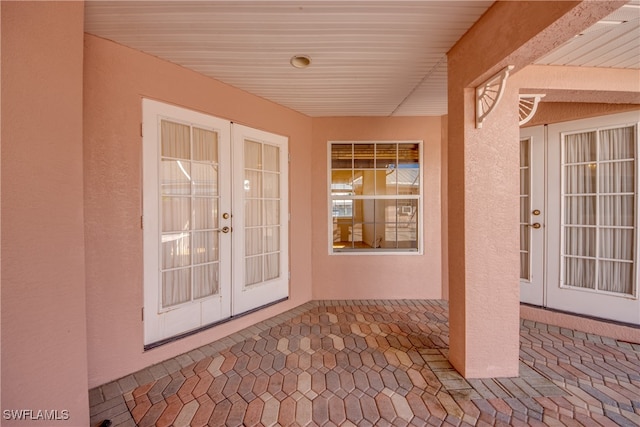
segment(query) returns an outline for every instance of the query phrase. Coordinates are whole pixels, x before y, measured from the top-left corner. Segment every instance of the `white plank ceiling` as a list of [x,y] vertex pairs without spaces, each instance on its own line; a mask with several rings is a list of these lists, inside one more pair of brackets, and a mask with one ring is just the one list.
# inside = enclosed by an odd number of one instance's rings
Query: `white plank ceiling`
[[[391,0],[369,1],[360,0],[246,1],[215,1],[86,1],[85,6],[85,31],[175,63],[311,116],[362,116],[443,115],[447,110],[446,53],[494,1],[417,1]],[[640,0],[632,0],[631,4],[596,26],[540,60],[539,64],[640,68]],[[293,68],[289,62],[292,56],[302,54],[311,57],[311,65],[305,69]]]

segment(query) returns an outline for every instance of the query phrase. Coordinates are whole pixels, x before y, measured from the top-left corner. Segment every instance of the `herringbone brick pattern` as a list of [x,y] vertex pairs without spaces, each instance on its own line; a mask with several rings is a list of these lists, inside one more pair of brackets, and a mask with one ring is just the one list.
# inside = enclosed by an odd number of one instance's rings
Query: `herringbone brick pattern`
[[521,321],[520,375],[516,378],[466,380],[453,369],[447,360],[448,342],[447,304],[441,301],[367,301],[310,303],[212,344],[91,391],[92,424],[109,417],[114,425],[165,426],[403,426],[534,425],[640,426],[640,346],[528,321]]

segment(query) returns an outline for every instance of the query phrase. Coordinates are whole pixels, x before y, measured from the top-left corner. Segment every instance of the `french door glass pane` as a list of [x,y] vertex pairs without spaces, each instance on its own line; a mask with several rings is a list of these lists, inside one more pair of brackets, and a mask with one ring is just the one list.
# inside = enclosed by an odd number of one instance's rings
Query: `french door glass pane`
[[191,297],[191,269],[188,268],[184,269],[174,270],[163,272],[162,300],[163,307],[168,307],[190,301]]
[[218,161],[218,146],[217,133],[213,131],[193,127],[193,160],[198,161],[203,161],[213,163]]
[[279,162],[280,156],[279,148],[275,146],[268,145],[264,145],[264,171],[280,172],[280,166]]
[[160,175],[161,194],[166,195],[189,195],[191,192],[191,166],[189,162],[174,160],[163,159],[160,166]]
[[265,271],[264,280],[269,280],[277,278],[280,276],[279,266],[280,264],[280,256],[279,252],[274,254],[266,255],[265,258]]
[[162,232],[182,231],[190,229],[191,217],[191,199],[184,197],[168,197],[166,196],[162,198]]
[[[635,209],[636,203],[635,134],[633,126],[564,136],[564,145],[564,234],[564,285],[633,295],[635,286],[634,272],[636,229]],[[571,256],[581,256],[589,258],[575,258]],[[580,224],[587,227],[573,227]]]
[[247,140],[245,142],[245,168],[249,169],[260,170],[262,169],[262,146],[259,142],[255,142]]
[[591,259],[571,258],[565,258],[564,279],[564,283],[569,286],[591,289],[595,289],[595,260]]
[[218,232],[211,231],[207,232],[195,232],[192,234],[193,242],[193,264],[201,264],[219,261],[219,251],[217,233]]
[[245,226],[249,227],[262,225],[262,213],[261,209],[262,203],[260,200],[245,200]]
[[197,266],[193,268],[194,280],[194,299],[197,299],[217,294],[219,289],[217,277],[218,277],[218,264],[206,264],[208,265]]
[[568,135],[565,138],[565,163],[575,163],[594,162],[596,159],[596,132],[587,132],[578,134]]
[[264,249],[267,253],[279,251],[280,249],[280,227],[264,227]]
[[592,227],[588,228],[584,227],[565,227],[565,244],[564,251],[565,255],[569,255],[589,257],[595,257],[596,253],[596,228]]
[[162,269],[171,269],[190,265],[191,261],[190,256],[190,237],[188,233],[177,233],[173,234],[164,234],[162,237]]
[[164,120],[161,123],[161,155],[166,158],[183,159],[190,159],[190,126],[185,125]]
[[263,194],[265,198],[280,198],[280,185],[279,180],[280,176],[276,173],[264,172],[264,183]]
[[262,228],[245,228],[245,255],[249,256],[252,255],[258,255],[262,253]]
[[601,140],[606,141],[606,143],[600,145],[600,160],[631,159],[635,158],[635,148],[634,127],[630,126],[630,127],[600,130]]
[[193,163],[191,168],[192,172],[193,194],[198,195],[213,196],[217,196],[218,187],[217,182],[218,178],[217,169],[213,164]]
[[252,198],[257,198],[261,197],[262,181],[262,171],[245,170],[245,179],[244,183],[245,197]]
[[262,282],[263,280],[262,274],[263,264],[263,256],[255,256],[253,257],[249,257],[245,259],[245,286],[254,285]]

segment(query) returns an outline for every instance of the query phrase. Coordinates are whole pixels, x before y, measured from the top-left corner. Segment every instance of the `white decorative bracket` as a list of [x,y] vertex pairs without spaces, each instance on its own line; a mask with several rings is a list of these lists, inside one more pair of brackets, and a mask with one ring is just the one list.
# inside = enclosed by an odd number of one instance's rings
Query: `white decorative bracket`
[[546,94],[520,94],[519,97],[519,125],[522,125],[528,122],[532,119],[536,112],[540,101]]
[[510,65],[506,67],[476,88],[476,128],[481,128],[484,121],[491,111],[493,110],[500,100],[503,94],[509,73],[514,67]]

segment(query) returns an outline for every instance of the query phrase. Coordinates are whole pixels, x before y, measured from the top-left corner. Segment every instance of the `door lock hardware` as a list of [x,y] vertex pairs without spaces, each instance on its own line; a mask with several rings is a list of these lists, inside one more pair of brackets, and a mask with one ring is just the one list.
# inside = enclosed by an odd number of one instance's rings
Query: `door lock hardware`
[[231,231],[230,227],[226,226],[225,226],[220,230],[224,233],[229,233]]
[[541,224],[536,222],[537,223],[529,224],[527,225],[531,227],[533,227],[531,228],[537,229],[541,228]]
[[536,216],[540,215],[541,211],[537,209],[536,209],[532,211],[532,214]]
[[228,213],[223,213],[222,218],[224,219],[228,219],[230,218],[230,214]]

